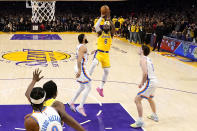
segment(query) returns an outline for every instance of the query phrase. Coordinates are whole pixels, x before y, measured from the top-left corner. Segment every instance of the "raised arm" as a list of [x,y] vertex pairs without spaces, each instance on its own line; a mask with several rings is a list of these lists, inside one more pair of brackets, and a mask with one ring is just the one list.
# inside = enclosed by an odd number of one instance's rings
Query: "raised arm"
[[100,17],[95,25],[95,30],[98,34],[99,31],[101,31],[100,26],[101,20],[102,22],[103,17]]
[[71,127],[75,129],[77,131],[85,131],[85,129],[73,118],[68,114],[66,113],[64,104],[62,102],[58,101],[57,101],[51,106],[54,107],[59,114],[61,118],[61,120]]
[[40,77],[39,76],[42,71],[38,69],[36,69],[33,73],[33,77],[32,81],[28,87],[25,93],[25,95],[30,103],[30,94],[36,83],[36,82],[40,81],[43,77],[44,76]]

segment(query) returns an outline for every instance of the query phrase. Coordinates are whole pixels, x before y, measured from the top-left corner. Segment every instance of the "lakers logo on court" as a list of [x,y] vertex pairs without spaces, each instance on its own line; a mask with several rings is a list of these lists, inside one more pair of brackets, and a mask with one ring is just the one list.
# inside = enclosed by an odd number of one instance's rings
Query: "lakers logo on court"
[[17,62],[14,64],[18,65],[33,66],[41,66],[46,67],[50,64],[54,67],[58,67],[58,61],[62,61],[70,58],[71,56],[68,54],[64,52],[56,51],[42,50],[26,49],[21,50],[23,51],[18,51],[6,53],[2,55],[2,58],[5,60],[9,61],[13,61]]

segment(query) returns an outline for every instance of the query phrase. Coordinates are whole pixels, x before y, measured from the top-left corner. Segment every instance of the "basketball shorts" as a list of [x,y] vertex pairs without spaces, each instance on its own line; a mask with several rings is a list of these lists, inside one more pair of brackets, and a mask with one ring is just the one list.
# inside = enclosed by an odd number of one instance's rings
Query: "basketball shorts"
[[109,68],[110,66],[110,62],[109,53],[97,52],[96,51],[95,57],[99,62],[100,64],[101,62],[102,68]]
[[[77,82],[78,82],[82,84],[86,84],[91,81],[90,74],[89,76],[89,71],[83,66],[82,65],[81,74],[79,78],[77,78]],[[75,73],[79,72],[78,71],[78,68],[76,64],[75,69]]]
[[137,95],[141,96],[141,97],[146,99],[150,99],[154,97],[154,93],[156,88],[156,82],[154,81],[147,80],[144,84],[140,90]]

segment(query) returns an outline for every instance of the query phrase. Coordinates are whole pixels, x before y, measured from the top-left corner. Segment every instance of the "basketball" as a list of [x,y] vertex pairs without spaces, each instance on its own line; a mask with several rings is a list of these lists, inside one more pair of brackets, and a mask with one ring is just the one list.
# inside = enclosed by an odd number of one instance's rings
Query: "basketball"
[[105,15],[109,15],[110,11],[109,7],[107,5],[103,5],[100,10],[101,10],[101,14],[107,16]]

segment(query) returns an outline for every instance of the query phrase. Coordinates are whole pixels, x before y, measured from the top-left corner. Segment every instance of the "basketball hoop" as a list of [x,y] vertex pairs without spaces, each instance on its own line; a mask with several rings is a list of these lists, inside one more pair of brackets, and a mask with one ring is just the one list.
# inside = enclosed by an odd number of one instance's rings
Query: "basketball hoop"
[[31,0],[32,14],[32,19],[31,19],[33,23],[36,23],[40,22],[40,23],[44,21],[54,21],[55,19],[55,15],[54,17],[55,11],[55,5],[56,1],[46,0]]

